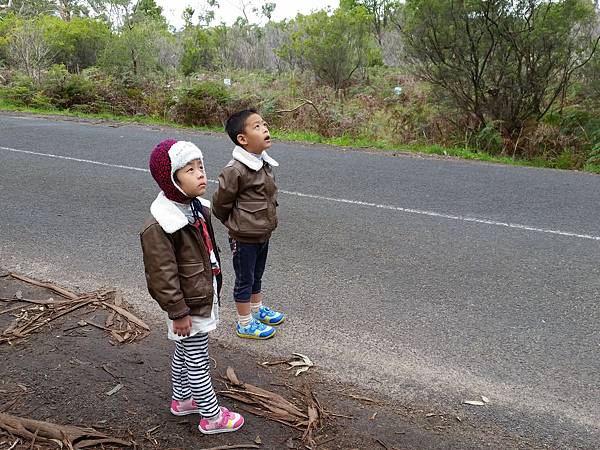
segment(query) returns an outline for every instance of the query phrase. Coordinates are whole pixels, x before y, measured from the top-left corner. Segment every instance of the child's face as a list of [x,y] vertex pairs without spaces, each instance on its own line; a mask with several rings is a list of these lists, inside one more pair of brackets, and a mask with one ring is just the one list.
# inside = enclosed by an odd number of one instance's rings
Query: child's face
[[260,154],[264,150],[271,147],[271,143],[270,134],[266,123],[259,114],[253,114],[247,118],[245,123],[244,132],[238,135],[238,142],[249,152],[256,154]]
[[207,180],[206,179],[203,164],[199,159],[191,161],[185,166],[175,172],[175,179],[180,187],[188,197],[197,197],[201,196],[205,193]]

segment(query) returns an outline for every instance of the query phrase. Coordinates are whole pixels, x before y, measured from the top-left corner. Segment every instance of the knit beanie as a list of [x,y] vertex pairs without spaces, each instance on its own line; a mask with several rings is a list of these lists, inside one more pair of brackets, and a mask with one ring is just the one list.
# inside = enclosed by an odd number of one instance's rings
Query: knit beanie
[[168,199],[180,203],[186,203],[190,202],[190,198],[184,193],[175,180],[174,175],[177,170],[183,167],[191,161],[197,159],[203,161],[203,155],[200,149],[194,144],[190,142],[168,139],[159,143],[154,149],[151,154],[149,164],[150,172],[160,188]]

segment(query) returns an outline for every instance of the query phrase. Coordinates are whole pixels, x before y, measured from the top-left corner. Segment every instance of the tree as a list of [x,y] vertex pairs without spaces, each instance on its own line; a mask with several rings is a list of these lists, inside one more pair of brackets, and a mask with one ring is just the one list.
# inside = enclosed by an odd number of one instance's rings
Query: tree
[[123,24],[115,37],[109,42],[100,59],[101,65],[122,75],[130,74],[136,77],[146,77],[153,73],[159,73],[177,67],[180,54],[175,37],[169,31],[167,22],[162,13],[162,8],[156,4],[155,0],[138,0],[131,11],[126,6],[117,0],[116,5],[125,9],[121,18]]
[[217,64],[217,42],[214,30],[197,26],[186,30],[185,37],[183,43],[183,50],[180,62],[180,71],[187,76],[197,71],[202,68],[207,69],[214,69]]
[[593,32],[595,14],[593,4],[587,0],[558,0],[554,2],[534,0],[406,0],[403,34],[407,55],[416,75],[432,83],[443,98],[449,99],[451,104],[475,118],[478,128],[483,129],[489,121],[499,123],[509,135],[517,134],[528,121],[541,119],[563,94],[570,84],[574,73],[587,63],[596,50],[600,37]]
[[45,31],[41,24],[35,21],[23,22],[12,32],[9,43],[9,60],[17,67],[22,70],[35,81],[39,83],[43,71],[51,65],[53,55],[50,46],[44,37]]
[[52,61],[58,64],[63,64],[72,72],[95,65],[99,55],[107,44],[111,37],[109,25],[102,21],[86,18],[74,17],[68,23],[54,16],[42,16],[37,21],[44,24],[44,36],[51,48],[54,56]]
[[213,21],[215,17],[215,9],[219,9],[219,5],[217,0],[206,0],[207,5],[202,11],[199,15],[199,23],[209,27]]
[[187,6],[184,10],[182,14],[182,18],[184,22],[184,29],[192,28],[193,24],[193,17],[195,13],[195,11],[191,6]]
[[337,9],[330,17],[325,10],[307,16],[299,15],[295,20],[296,31],[291,36],[291,41],[289,45],[283,45],[277,53],[290,61],[295,60],[302,67],[310,68],[319,78],[337,90],[345,87],[357,69],[367,65],[370,58],[373,54],[373,43],[369,34],[369,16],[363,8],[358,8],[350,10]]
[[265,2],[261,7],[261,14],[265,17],[266,17],[268,21],[270,21],[272,17],[272,15],[276,7],[276,3],[272,2]]
[[10,0],[0,11],[0,17],[10,13],[14,13],[22,17],[34,17],[45,14],[51,14],[56,12],[57,4],[52,0]]
[[396,0],[340,0],[340,8],[350,10],[359,7],[365,7],[371,18],[371,25],[375,36],[380,47],[384,46],[382,42],[384,32],[388,27],[391,18],[400,7],[400,2]]

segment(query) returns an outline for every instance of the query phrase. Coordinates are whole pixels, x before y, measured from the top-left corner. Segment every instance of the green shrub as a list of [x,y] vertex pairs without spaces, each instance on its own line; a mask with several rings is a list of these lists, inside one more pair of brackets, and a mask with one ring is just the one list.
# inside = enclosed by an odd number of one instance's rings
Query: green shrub
[[171,107],[170,114],[172,119],[180,123],[192,125],[221,125],[221,122],[227,113],[227,106],[231,98],[229,92],[225,86],[216,82],[208,81],[194,83],[189,86],[182,87],[177,90],[176,94],[171,100]]
[[474,145],[477,150],[488,154],[495,155],[502,153],[504,145],[502,137],[500,133],[496,128],[494,122],[487,122],[484,128],[483,128],[473,135],[472,140]]
[[36,101],[36,98],[40,93],[32,79],[24,75],[16,74],[10,81],[6,87],[0,88],[0,97],[7,102],[17,106],[25,106],[32,107]]
[[78,105],[90,105],[94,103],[96,97],[93,83],[83,75],[73,74],[69,73],[64,65],[54,65],[48,72],[42,85],[43,90],[46,96],[50,98],[52,103],[59,109],[68,109]]

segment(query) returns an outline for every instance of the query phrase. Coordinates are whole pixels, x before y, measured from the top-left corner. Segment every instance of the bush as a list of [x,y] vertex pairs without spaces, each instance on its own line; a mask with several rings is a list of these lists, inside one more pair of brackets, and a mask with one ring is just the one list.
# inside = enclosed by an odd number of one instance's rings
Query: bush
[[16,106],[23,106],[37,108],[51,108],[52,106],[50,100],[44,95],[42,91],[37,88],[32,78],[21,74],[17,73],[12,78],[6,87],[0,88],[0,97],[7,102]]
[[78,105],[89,105],[94,104],[96,97],[94,86],[89,79],[82,75],[72,74],[68,72],[65,66],[61,65],[54,65],[47,74],[42,84],[43,91],[47,97],[49,97],[53,105],[60,109],[69,109]]
[[496,128],[494,122],[488,122],[483,128],[473,135],[472,139],[477,151],[481,151],[493,155],[497,155],[503,152],[504,146],[502,135]]
[[225,117],[227,113],[227,106],[231,98],[229,92],[225,86],[217,82],[209,81],[192,83],[192,85],[179,88],[171,101],[170,117],[174,120],[180,123],[192,125],[222,125],[222,121]]

